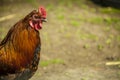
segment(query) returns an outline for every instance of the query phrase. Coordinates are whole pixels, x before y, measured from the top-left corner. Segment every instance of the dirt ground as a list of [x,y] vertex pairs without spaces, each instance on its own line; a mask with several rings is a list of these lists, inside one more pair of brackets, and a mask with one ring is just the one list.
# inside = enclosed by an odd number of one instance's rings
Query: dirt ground
[[[51,0],[38,0],[38,2],[35,2],[31,0],[31,2],[20,2],[15,4],[11,2],[11,4],[5,4],[1,6],[0,7],[0,40],[2,40],[11,26],[15,24],[17,21],[21,19],[30,12],[34,9],[37,9],[38,5],[42,5],[46,7],[47,9],[48,18],[48,22],[44,24],[43,28],[44,29],[40,30],[42,44],[41,57],[39,68],[36,73],[30,80],[120,80],[120,67],[119,65],[111,66],[106,65],[107,62],[115,61],[119,61],[120,59],[120,25],[119,21],[117,22],[120,18],[119,14],[111,12],[112,13],[103,13],[99,10],[103,10],[103,8],[96,6],[91,3],[87,2],[84,2],[84,0],[80,0],[84,3],[80,3],[79,7],[78,2],[70,3],[62,1],[56,0],[57,1]],[[108,11],[112,9],[107,7]],[[112,19],[115,19],[116,21],[112,21]],[[117,30],[116,28],[115,26],[117,26]]]

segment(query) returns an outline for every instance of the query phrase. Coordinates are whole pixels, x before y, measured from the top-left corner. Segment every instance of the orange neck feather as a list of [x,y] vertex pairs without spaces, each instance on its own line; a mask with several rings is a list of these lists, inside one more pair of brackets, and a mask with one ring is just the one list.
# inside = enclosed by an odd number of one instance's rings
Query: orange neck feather
[[[16,24],[8,33],[5,39],[1,42],[0,46],[2,46],[1,52],[5,52],[6,53],[1,59],[5,60],[3,61],[5,62],[9,64],[9,63],[13,65],[11,67],[20,69],[21,67],[25,67],[29,65],[31,63],[34,56],[35,48],[36,50],[37,46],[41,44],[40,41],[39,32],[36,31],[30,27],[29,26],[30,25],[25,24],[21,23],[23,22],[20,22]],[[26,25],[28,26],[26,27],[25,25]]]

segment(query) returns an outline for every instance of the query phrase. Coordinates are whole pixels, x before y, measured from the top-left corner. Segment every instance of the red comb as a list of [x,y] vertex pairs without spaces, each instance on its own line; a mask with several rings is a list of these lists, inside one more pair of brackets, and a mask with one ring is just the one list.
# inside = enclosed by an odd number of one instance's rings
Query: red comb
[[39,13],[43,14],[42,15],[42,17],[46,18],[46,11],[44,7],[43,6],[39,7],[39,11],[38,9]]

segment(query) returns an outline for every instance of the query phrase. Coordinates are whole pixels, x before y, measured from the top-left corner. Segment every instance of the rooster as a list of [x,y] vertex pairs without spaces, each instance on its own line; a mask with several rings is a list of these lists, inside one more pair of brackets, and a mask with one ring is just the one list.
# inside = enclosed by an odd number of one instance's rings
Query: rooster
[[24,18],[19,21],[12,27],[11,28],[8,32],[5,38],[1,41],[0,46],[0,80],[29,80],[29,78],[31,78],[36,71],[37,70],[40,57],[41,41],[40,42],[39,32],[38,30],[42,29],[42,23],[45,22],[46,22],[46,11],[44,7],[39,7],[39,9],[38,10],[34,10],[30,13]]

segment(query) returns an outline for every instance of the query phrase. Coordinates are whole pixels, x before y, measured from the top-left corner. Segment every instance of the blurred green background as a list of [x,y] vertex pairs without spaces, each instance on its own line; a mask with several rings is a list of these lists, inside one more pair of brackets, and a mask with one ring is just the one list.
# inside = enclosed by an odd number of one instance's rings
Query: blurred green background
[[35,75],[31,80],[36,80],[40,79],[47,80],[97,80],[119,80],[120,78],[120,65],[110,66],[104,65],[108,62],[114,61],[116,62],[120,61],[120,9],[118,9],[110,7],[102,7],[95,4],[89,0],[1,0],[0,3],[0,40],[2,40],[5,36],[10,28],[18,21],[23,18],[34,9],[38,9],[38,7],[42,5],[46,8],[47,12],[47,16],[48,22],[43,24],[43,28],[40,32],[41,42],[42,40],[41,60],[38,71]]

